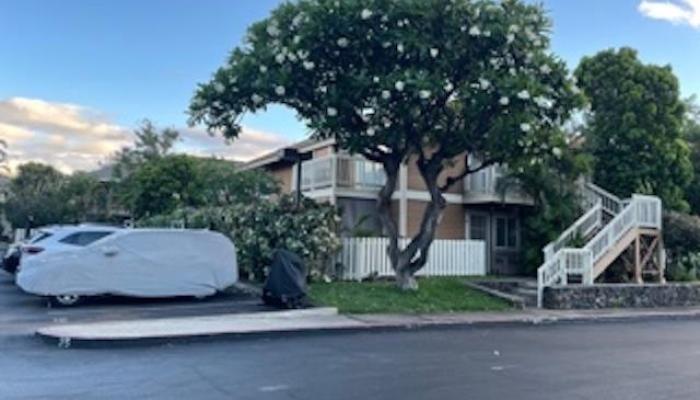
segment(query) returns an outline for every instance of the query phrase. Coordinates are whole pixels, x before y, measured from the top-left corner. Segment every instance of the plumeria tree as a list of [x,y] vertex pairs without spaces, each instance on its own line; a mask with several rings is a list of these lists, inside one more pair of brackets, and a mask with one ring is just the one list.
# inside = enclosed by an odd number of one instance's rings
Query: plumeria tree
[[[334,138],[339,147],[382,164],[387,177],[378,197],[378,207],[384,228],[390,239],[388,251],[400,288],[417,289],[414,274],[424,266],[446,201],[442,193],[468,175],[496,163],[511,162],[519,165],[526,159],[536,163],[541,156],[556,153],[560,137],[551,128],[567,118],[579,99],[564,63],[548,50],[550,22],[541,7],[520,1],[420,0],[302,0],[281,5],[266,19],[251,26],[243,45],[234,49],[229,58],[208,83],[200,85],[190,105],[191,124],[203,123],[210,131],[234,140],[241,132],[241,116],[275,103],[292,107],[309,126],[315,139]],[[431,197],[423,215],[419,231],[405,248],[399,248],[397,223],[391,216],[391,198],[396,188],[401,163],[415,162]],[[479,163],[459,163],[463,168],[446,177],[447,167],[466,154],[477,155]]]

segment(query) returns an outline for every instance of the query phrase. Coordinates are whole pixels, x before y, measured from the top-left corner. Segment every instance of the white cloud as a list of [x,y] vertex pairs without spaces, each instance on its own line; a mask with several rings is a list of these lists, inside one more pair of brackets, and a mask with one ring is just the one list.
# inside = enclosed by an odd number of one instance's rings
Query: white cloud
[[676,24],[687,24],[696,29],[700,29],[700,0],[679,0],[673,1],[663,0],[642,0],[637,9],[644,15],[650,18],[667,21]]
[[[51,102],[39,99],[15,97],[0,101],[0,137],[8,143],[9,167],[14,170],[21,163],[32,161],[50,164],[65,172],[96,169],[102,162],[107,161],[114,152],[133,142],[132,127],[121,126],[113,122],[104,114],[83,106],[67,103]],[[221,136],[209,136],[203,129],[180,128],[181,140],[176,147],[176,151],[203,156],[215,156],[229,159],[248,160],[271,150],[289,144],[288,140],[279,135],[255,130],[244,127],[241,135],[233,144],[227,144]]]
[[244,126],[241,133],[237,139],[231,143],[227,143],[221,136],[214,136],[199,128],[188,128],[180,130],[182,141],[176,147],[176,151],[202,156],[214,156],[223,158],[243,161],[247,161],[264,154],[272,150],[286,146],[290,144],[290,140],[280,135],[261,131],[249,128]]

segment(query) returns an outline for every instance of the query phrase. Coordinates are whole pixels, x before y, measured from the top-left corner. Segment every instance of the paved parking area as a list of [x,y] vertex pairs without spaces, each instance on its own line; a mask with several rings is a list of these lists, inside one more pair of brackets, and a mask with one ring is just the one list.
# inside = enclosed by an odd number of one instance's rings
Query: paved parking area
[[0,335],[21,335],[32,334],[38,327],[56,323],[91,321],[124,320],[139,318],[160,318],[184,316],[214,315],[237,312],[252,312],[268,310],[258,299],[243,295],[222,294],[201,300],[190,298],[158,299],[140,299],[117,297],[110,297],[90,299],[78,306],[67,308],[48,306],[46,299],[24,293],[15,285],[13,276],[0,270]]

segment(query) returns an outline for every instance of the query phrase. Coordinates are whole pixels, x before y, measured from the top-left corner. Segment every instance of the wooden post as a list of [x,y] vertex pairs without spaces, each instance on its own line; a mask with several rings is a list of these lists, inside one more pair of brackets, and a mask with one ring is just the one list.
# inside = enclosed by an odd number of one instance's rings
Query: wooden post
[[637,233],[635,240],[635,255],[634,278],[636,283],[641,284],[643,283],[642,273],[641,256],[640,233]]

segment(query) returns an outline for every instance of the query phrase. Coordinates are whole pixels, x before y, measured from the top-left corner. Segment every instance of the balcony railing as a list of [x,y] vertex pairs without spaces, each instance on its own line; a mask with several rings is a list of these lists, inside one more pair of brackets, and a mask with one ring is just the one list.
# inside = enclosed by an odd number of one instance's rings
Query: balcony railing
[[483,169],[467,176],[465,180],[465,189],[464,198],[466,203],[474,203],[499,202],[525,204],[533,204],[533,201],[518,182],[511,178],[507,178],[505,166],[495,165]]
[[302,163],[302,180],[301,185],[302,191],[308,191],[334,187],[357,190],[370,191],[378,191],[383,185],[385,181],[385,175],[381,164],[369,161],[360,157],[346,155],[335,154],[328,156],[313,159]]

